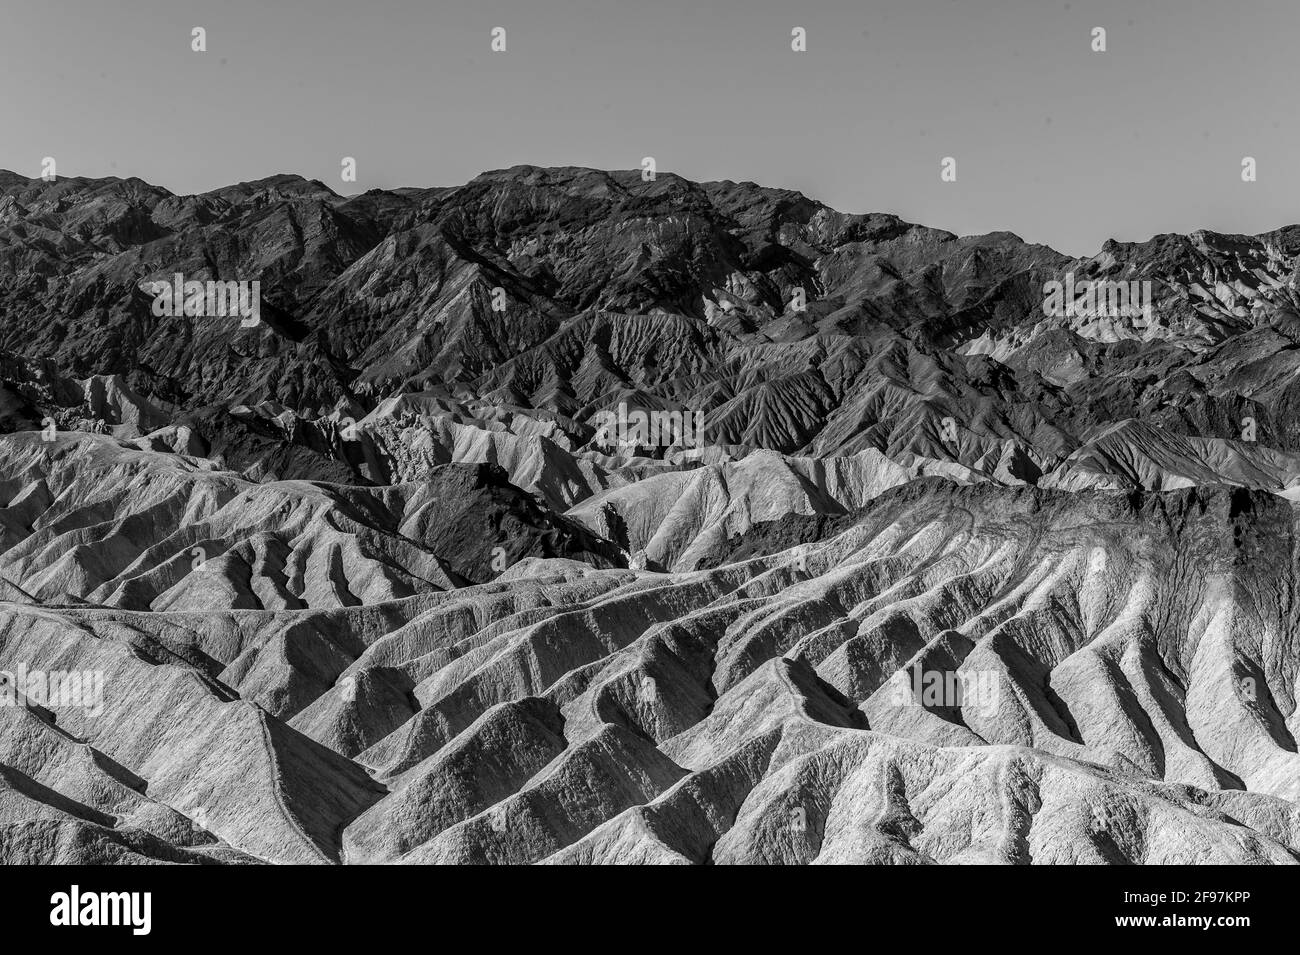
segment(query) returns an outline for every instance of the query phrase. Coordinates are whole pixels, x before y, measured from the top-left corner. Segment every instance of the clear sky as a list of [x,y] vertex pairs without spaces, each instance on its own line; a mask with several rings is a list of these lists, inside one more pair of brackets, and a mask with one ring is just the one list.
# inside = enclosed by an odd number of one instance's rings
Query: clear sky
[[[285,171],[320,179],[338,190],[458,184],[484,170],[519,164],[636,168],[650,154],[661,169],[698,180],[731,179],[795,188],[844,212],[885,211],[962,234],[1005,229],[1072,254],[1092,254],[1108,236],[1132,241],[1171,231],[1259,232],[1300,221],[1300,123],[1295,116],[1300,68],[1300,0],[616,0],[42,0],[5,0],[0,28],[0,167],[36,177],[43,156],[55,156],[60,175],[134,175],[177,192],[193,192]],[[356,185],[339,181],[343,156],[359,162]],[[1258,182],[1241,182],[1243,156],[1257,159]],[[507,52],[490,52],[490,30],[506,28]],[[957,182],[939,181],[944,156],[957,159]],[[207,53],[191,51],[191,29],[207,29]],[[794,26],[807,30],[807,53],[789,48]],[[1090,50],[1095,26],[1107,29],[1107,52]]]

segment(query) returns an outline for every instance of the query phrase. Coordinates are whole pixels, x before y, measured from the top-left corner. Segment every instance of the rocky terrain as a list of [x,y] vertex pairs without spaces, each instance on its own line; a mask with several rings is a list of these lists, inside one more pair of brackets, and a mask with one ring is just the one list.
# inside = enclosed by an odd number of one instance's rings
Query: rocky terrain
[[[1300,860],[1300,517],[1300,283],[1300,226],[1259,236],[1163,235],[1075,260],[1007,233],[964,238],[883,215],[843,215],[795,192],[625,172],[515,167],[455,187],[340,194],[289,175],[184,197],[137,180],[0,177],[0,858],[5,863],[1292,863]],[[157,314],[153,282],[259,281],[261,317]],[[1047,307],[1048,288],[1094,282],[1145,290],[1146,312]]]

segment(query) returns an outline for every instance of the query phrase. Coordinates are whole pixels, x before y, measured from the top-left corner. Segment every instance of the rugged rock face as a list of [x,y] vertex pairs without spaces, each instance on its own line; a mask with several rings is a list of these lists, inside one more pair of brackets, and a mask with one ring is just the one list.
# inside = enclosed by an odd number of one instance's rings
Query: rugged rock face
[[[34,182],[0,171],[0,862],[783,863],[1289,863],[1300,859],[1299,549],[1300,443],[1291,412],[1300,333],[1296,227],[1257,237],[1161,236],[1074,261],[1005,233],[965,239],[879,215],[844,216],[792,192],[624,173],[516,167],[456,188],[342,196],[289,175],[182,198],[136,180]],[[153,315],[151,281],[260,281],[262,321]],[[1051,289],[1102,281],[1151,290],[1144,313],[1043,308]]]

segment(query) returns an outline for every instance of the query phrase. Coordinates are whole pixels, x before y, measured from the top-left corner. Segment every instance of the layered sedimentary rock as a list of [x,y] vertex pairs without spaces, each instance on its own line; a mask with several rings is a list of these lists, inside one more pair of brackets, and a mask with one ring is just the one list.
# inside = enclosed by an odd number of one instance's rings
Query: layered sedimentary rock
[[[0,172],[0,862],[207,863],[1291,863],[1300,858],[1297,729],[1300,438],[1291,424],[1300,338],[1295,227],[1260,236],[1160,236],[1076,261],[1006,233],[964,238],[881,215],[846,216],[790,191],[585,170],[515,167],[454,188],[341,195],[291,175],[183,197],[132,179],[35,181]],[[198,280],[259,281],[262,319],[156,315],[147,288],[179,272]],[[1121,282],[1143,309],[1052,308],[1052,289]]]

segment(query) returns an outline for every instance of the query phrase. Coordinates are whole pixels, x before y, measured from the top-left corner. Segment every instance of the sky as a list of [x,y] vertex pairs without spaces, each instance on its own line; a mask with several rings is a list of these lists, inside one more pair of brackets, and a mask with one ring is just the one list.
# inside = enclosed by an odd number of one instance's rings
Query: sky
[[[60,175],[137,177],[184,194],[288,171],[321,180],[343,194],[400,186],[457,185],[486,170],[521,164],[636,169],[651,155],[658,169],[699,181],[726,179],[797,189],[843,212],[884,212],[963,235],[1005,230],[1076,256],[1094,254],[1108,238],[1137,242],[1163,232],[1262,232],[1300,221],[1300,122],[1296,122],[1300,0],[616,0],[66,0],[4,0],[0,42],[0,168],[35,177],[51,155]],[[342,157],[356,158],[357,182],[341,181]],[[1257,181],[1242,182],[1242,158],[1255,158]],[[505,28],[506,51],[491,51],[493,27]],[[807,51],[791,50],[793,28],[806,30]],[[206,29],[206,53],[192,50],[193,28]],[[941,180],[943,158],[956,159],[956,181]],[[1106,29],[1106,52],[1093,51],[1093,28]]]

